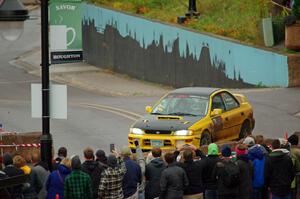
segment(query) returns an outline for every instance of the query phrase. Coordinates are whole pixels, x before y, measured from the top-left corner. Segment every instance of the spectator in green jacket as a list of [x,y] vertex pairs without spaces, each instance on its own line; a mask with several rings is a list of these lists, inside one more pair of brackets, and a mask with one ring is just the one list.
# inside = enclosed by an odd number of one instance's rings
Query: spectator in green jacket
[[65,180],[64,189],[64,198],[67,199],[92,199],[92,186],[91,179],[89,175],[81,171],[81,162],[78,156],[74,156],[71,161],[72,172],[71,173]]

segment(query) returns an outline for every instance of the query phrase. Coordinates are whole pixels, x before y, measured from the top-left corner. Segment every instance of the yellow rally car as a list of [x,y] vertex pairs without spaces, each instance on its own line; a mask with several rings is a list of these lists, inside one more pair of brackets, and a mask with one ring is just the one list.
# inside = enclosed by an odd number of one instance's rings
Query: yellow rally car
[[154,147],[159,147],[162,149],[174,149],[185,144],[192,144],[198,147],[201,145],[206,145],[212,142],[232,140],[242,138],[251,133],[254,127],[255,123],[253,116],[253,110],[246,97],[240,94],[233,94],[225,89],[195,87],[187,87],[174,90],[162,97],[153,107],[147,105],[146,110],[149,113],[135,122],[131,127],[128,137],[129,147],[134,150],[135,146],[134,141],[138,139],[141,149],[148,150]]

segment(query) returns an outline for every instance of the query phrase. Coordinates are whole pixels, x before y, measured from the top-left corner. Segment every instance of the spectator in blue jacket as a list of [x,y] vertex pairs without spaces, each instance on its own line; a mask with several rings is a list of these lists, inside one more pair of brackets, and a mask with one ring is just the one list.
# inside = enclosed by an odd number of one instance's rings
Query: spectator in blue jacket
[[253,165],[253,169],[252,188],[253,188],[252,195],[251,199],[264,199],[265,177],[264,178],[265,161],[266,159],[262,149],[258,146],[253,146],[255,147],[251,147],[248,152],[249,159],[252,161]]
[[129,147],[123,147],[121,151],[121,156],[122,156],[125,163],[126,169],[127,170],[124,176],[123,181],[123,190],[124,198],[127,199],[133,199],[138,198],[138,191],[137,187],[139,183],[140,185],[142,178],[141,169],[139,165],[134,161],[130,159],[131,151]]
[[63,199],[64,187],[64,181],[67,176],[71,173],[71,160],[68,158],[64,158],[58,165],[57,170],[53,171],[49,176],[46,183],[47,196],[46,199],[55,199],[55,198],[57,194],[59,195],[59,199]]

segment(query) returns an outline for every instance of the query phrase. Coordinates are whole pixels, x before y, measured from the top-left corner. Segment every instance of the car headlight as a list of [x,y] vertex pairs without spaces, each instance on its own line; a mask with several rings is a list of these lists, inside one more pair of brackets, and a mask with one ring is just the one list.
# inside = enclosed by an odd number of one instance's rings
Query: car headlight
[[130,128],[130,133],[132,134],[143,135],[144,133],[145,132],[141,129],[137,128]]
[[177,130],[179,131],[175,131],[174,134],[174,135],[179,136],[183,136],[192,135],[192,131],[190,130]]

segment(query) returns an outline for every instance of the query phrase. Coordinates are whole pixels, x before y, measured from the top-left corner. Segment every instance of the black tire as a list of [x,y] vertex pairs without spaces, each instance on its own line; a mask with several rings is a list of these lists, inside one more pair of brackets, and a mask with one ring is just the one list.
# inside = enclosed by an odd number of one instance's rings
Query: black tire
[[202,134],[200,142],[200,146],[209,145],[211,142],[212,144],[212,139],[210,133],[208,131],[204,131]]
[[239,139],[242,139],[248,136],[249,135],[251,135],[251,130],[250,123],[247,119],[242,125],[241,130],[239,135]]

